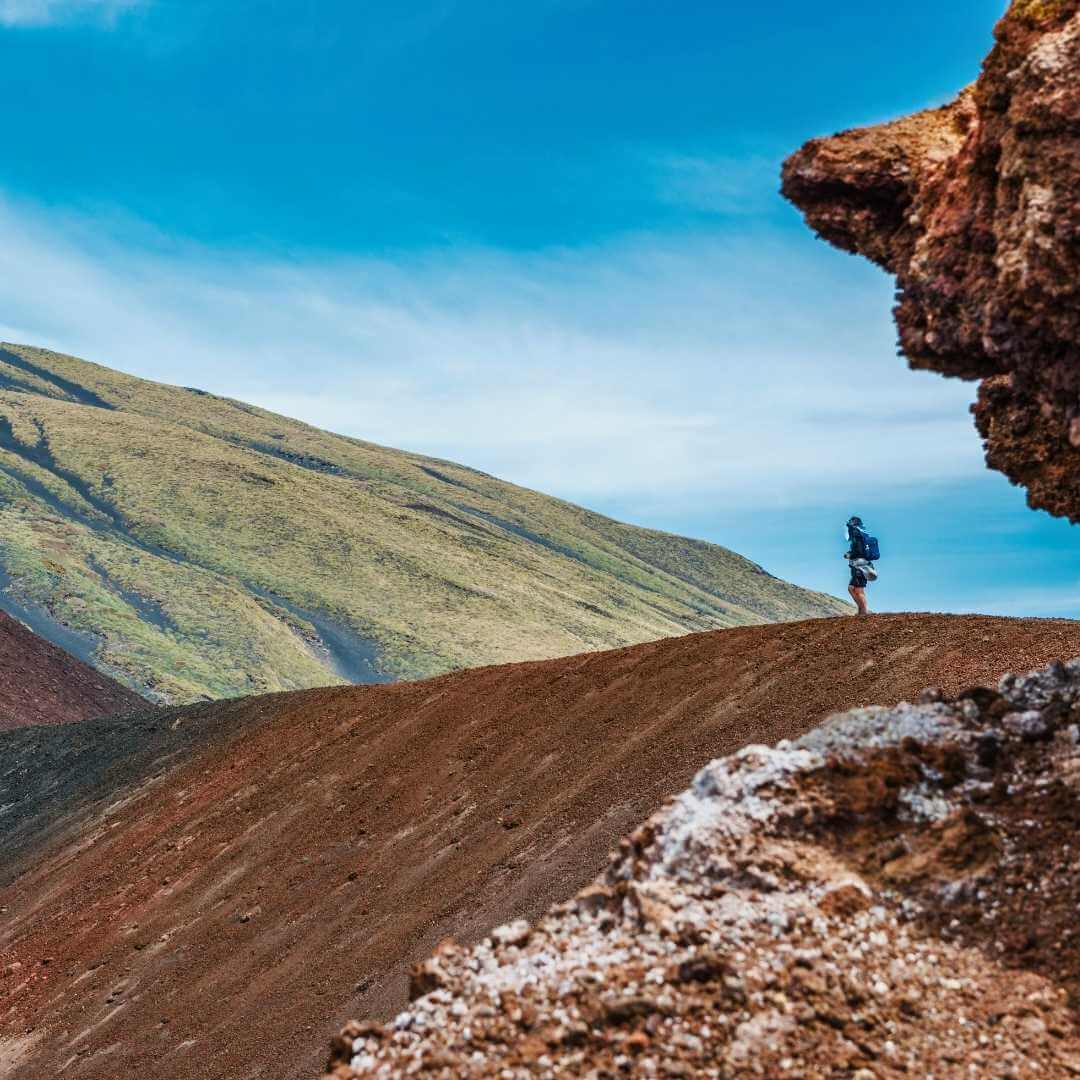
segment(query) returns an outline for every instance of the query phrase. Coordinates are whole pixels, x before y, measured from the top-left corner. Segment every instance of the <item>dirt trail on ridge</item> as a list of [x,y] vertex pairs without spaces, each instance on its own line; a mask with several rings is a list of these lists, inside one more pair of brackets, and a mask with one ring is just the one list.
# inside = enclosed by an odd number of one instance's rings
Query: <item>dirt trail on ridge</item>
[[[266,1078],[315,1076],[330,1036],[350,1016],[386,1017],[404,1002],[408,967],[448,934],[470,942],[499,922],[540,915],[552,902],[569,898],[598,872],[612,844],[685,786],[701,764],[744,745],[800,735],[835,710],[914,697],[927,684],[951,691],[1080,653],[1080,622],[965,616],[899,615],[823,620],[712,632],[601,653],[460,672],[421,683],[308,691],[173,711],[106,728],[83,753],[121,757],[129,740],[162,738],[161,756],[148,755],[140,777],[101,770],[96,789],[78,789],[37,812],[56,815],[48,855],[18,866],[22,875],[0,890],[0,1052],[21,1040],[11,1080],[51,1077]],[[62,777],[80,765],[64,752],[63,729],[35,729],[34,770]],[[0,805],[18,797],[19,776],[0,774]],[[186,730],[186,750],[168,749],[166,733]],[[0,735],[0,761],[19,734]]]

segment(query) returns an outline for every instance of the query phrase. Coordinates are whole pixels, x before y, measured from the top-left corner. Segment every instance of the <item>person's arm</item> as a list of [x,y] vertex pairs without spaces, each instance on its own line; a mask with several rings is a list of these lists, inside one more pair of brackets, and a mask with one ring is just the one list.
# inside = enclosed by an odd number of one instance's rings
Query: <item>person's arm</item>
[[849,528],[849,549],[846,557],[850,560],[861,558],[856,549],[862,546],[860,544],[861,530],[853,526]]

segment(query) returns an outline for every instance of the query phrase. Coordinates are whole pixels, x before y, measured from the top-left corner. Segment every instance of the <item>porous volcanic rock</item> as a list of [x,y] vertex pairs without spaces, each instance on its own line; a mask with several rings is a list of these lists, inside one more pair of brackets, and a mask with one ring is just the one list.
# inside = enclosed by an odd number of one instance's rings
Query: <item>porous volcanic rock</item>
[[793,742],[749,747],[703,768],[690,787],[625,840],[595,883],[533,925],[523,921],[501,927],[472,950],[447,942],[413,972],[414,1002],[388,1026],[351,1024],[336,1041],[329,1068],[334,1080],[414,1074],[448,1077],[780,1076],[885,1078],[905,1075],[1042,1077],[1080,1075],[1080,865],[1074,853],[1080,812],[1080,659],[944,700],[938,691],[925,691],[918,704],[860,709],[838,716]]
[[982,381],[974,411],[990,465],[1028,489],[1030,505],[1080,521],[1080,0],[1015,0],[995,30],[997,42],[977,82],[950,105],[893,122],[809,142],[784,164],[783,193],[803,211],[810,226],[829,243],[872,259],[897,277],[899,345],[913,367]]

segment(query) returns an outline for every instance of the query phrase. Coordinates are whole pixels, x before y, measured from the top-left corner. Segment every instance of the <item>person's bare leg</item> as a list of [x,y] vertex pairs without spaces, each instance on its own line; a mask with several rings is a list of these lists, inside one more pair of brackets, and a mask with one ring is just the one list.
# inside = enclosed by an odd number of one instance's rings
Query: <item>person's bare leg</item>
[[851,585],[848,590],[858,609],[858,615],[862,616],[869,614],[866,598],[865,589]]

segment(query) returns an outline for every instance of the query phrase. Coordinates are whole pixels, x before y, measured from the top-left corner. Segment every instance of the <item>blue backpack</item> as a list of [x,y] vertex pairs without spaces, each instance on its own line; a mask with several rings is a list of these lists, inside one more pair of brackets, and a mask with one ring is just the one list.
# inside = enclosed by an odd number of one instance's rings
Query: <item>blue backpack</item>
[[880,559],[880,552],[878,538],[869,535],[861,528],[853,525],[852,529],[853,539],[853,551],[856,557],[872,562]]

